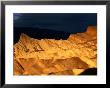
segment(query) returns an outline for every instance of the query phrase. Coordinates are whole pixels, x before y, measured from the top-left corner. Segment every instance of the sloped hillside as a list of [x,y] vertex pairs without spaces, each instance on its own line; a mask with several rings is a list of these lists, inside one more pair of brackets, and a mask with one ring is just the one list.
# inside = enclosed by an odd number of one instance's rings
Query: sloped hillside
[[14,75],[77,75],[89,68],[97,68],[97,33],[96,26],[89,26],[87,29],[87,31],[83,33],[72,34],[67,38],[69,39],[65,40],[59,39],[60,40],[52,39],[36,39],[32,38],[27,35],[23,33],[21,35],[19,41],[15,44],[14,45]]

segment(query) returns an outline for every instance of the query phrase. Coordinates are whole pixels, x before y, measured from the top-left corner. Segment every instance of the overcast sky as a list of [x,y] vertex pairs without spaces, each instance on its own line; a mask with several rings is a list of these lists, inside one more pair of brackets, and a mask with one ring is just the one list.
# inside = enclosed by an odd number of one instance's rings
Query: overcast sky
[[87,13],[89,14],[85,13],[14,13],[14,27],[32,27],[36,28],[47,29],[58,30],[67,32],[72,33],[74,32],[74,30],[82,31],[86,30],[87,27],[93,25],[95,25],[96,27],[97,23],[97,14],[95,13]]

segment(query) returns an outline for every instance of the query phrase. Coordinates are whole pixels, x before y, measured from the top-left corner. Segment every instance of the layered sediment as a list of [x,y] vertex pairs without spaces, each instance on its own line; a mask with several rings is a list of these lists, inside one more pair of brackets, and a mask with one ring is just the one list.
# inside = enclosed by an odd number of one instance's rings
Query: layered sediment
[[40,39],[42,40],[32,38],[27,35],[22,33],[18,42],[14,46],[14,75],[75,75],[79,74],[85,70],[89,68],[97,68],[97,35],[96,28],[95,26],[92,26],[88,27],[87,31],[83,33],[71,34],[66,41],[61,39],[60,40],[50,39]]

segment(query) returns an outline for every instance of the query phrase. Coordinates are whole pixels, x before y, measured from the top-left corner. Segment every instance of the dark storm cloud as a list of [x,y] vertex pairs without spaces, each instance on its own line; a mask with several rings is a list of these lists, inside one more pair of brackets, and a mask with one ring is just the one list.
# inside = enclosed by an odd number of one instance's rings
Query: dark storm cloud
[[70,32],[74,32],[74,30],[83,31],[87,28],[87,26],[93,25],[97,25],[97,14],[95,13],[88,13],[90,14],[84,13],[75,13],[77,14],[73,13],[14,13],[14,26],[17,27],[37,27],[42,28],[46,29],[44,28],[50,29],[63,31]]

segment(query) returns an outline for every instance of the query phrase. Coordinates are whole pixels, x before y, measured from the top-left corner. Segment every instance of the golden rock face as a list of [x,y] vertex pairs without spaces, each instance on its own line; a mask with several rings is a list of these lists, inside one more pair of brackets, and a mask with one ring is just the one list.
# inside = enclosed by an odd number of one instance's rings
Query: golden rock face
[[52,39],[40,39],[42,40],[35,39],[30,37],[25,34],[21,34],[19,41],[14,46],[14,75],[75,75],[79,74],[85,70],[85,69],[92,68],[97,68],[96,60],[97,56],[97,35],[96,28],[95,26],[92,26],[88,27],[87,31],[83,33],[71,34],[67,40],[61,40],[63,39],[58,40]]

